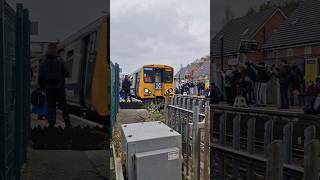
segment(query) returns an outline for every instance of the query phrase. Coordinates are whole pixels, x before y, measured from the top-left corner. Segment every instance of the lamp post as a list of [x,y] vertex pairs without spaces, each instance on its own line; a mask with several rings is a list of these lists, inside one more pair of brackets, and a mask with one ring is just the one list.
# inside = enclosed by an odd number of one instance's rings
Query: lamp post
[[221,44],[221,89],[223,92],[224,86],[224,80],[222,75],[224,68],[224,62],[223,64],[224,58],[224,39],[223,34],[220,38]]

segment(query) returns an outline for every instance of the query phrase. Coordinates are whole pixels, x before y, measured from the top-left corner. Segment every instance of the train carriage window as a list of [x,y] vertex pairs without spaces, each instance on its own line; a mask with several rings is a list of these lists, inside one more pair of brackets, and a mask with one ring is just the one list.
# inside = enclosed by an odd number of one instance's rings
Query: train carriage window
[[172,83],[173,81],[173,74],[172,70],[165,69],[163,74],[164,82],[167,83]]
[[147,83],[153,83],[155,81],[155,77],[153,76],[155,76],[153,68],[144,68],[144,82]]

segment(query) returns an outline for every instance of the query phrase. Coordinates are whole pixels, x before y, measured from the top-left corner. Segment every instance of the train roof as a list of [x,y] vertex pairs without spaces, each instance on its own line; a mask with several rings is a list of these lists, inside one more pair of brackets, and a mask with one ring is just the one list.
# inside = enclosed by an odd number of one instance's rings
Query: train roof
[[134,71],[130,74],[129,75],[131,76],[136,73],[142,71],[140,70],[145,67],[149,67],[156,68],[154,67],[163,68],[172,68],[172,69],[174,68],[168,65],[162,64],[146,64],[148,65],[144,65],[138,69]]
[[173,70],[173,67],[167,65],[161,64],[150,64],[142,66],[145,67],[151,67],[156,68],[154,67],[167,68],[172,68]]
[[100,27],[103,22],[106,21],[107,17],[108,16],[102,16],[89,24],[85,26],[76,32],[67,37],[65,40],[61,41],[59,45],[60,47],[64,45],[65,44],[67,44],[80,38],[87,35],[89,33],[95,30]]

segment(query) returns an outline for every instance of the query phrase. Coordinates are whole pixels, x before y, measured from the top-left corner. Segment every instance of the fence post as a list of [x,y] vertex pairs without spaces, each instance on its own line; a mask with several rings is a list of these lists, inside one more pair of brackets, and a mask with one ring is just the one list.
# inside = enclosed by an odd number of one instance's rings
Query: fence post
[[189,111],[191,108],[191,98],[188,97],[187,100],[187,105],[186,107]]
[[181,96],[180,98],[178,95],[177,100],[175,105],[178,107],[180,107],[180,102]]
[[268,145],[272,142],[273,138],[273,122],[274,121],[271,120],[267,121],[264,125],[264,153],[265,157],[267,154],[266,154],[268,150],[267,149]]
[[205,106],[205,121],[204,134],[205,132],[204,139],[204,162],[203,179],[205,180],[209,180],[209,166],[210,156],[209,152],[210,148],[210,129],[210,107],[209,103],[206,103]]
[[170,99],[169,105],[174,105],[174,96],[170,97],[169,95],[169,101]]
[[[247,151],[250,155],[251,154],[255,153],[255,132],[256,118],[250,118],[247,123],[248,130],[247,131]],[[247,168],[248,168],[247,173],[247,179],[250,180],[254,180],[254,166],[250,163]]]
[[193,180],[200,180],[200,133],[198,125],[199,121],[199,106],[193,108],[193,113],[194,111],[193,118],[192,137],[192,151],[193,169]]
[[307,145],[305,144],[311,141],[311,140],[316,138],[316,127],[314,126],[310,126],[306,128],[304,132],[305,139],[304,141],[304,145]]
[[178,97],[176,96],[173,97],[174,101],[173,99],[173,105],[176,106],[177,106]]
[[280,140],[276,140],[269,144],[267,148],[267,165],[266,180],[283,180],[283,148],[282,141]]
[[186,99],[186,97],[183,97],[182,99],[182,103],[181,107],[185,109]]
[[[219,128],[219,143],[221,146],[225,146],[226,141],[225,136],[226,131],[226,127],[227,113],[224,112],[220,117],[219,120],[220,121]],[[217,153],[218,157],[218,177],[220,180],[224,180],[225,178],[225,162],[223,153]]]
[[248,130],[247,131],[247,151],[248,153],[253,154],[255,151],[255,132],[256,118],[250,118],[247,123]]
[[219,133],[219,143],[221,146],[225,146],[226,141],[225,137],[226,129],[226,125],[227,115],[228,114],[224,113],[220,116]]
[[292,156],[293,140],[293,126],[292,122],[290,122],[284,126],[283,131],[283,135],[284,151],[284,162],[289,164],[290,163],[292,162]]
[[169,117],[170,119],[169,111],[169,107],[168,106],[170,102],[170,97],[169,96],[165,96],[165,110],[164,108],[165,112],[165,116],[166,114],[165,119],[165,124],[167,124],[168,126],[169,122]]
[[198,113],[204,113],[204,102],[201,98],[199,101],[200,112]]
[[193,110],[194,108],[194,106],[195,108],[197,104],[197,100],[196,99],[192,99],[192,104],[190,108],[191,109]]
[[0,179],[4,179],[5,177],[5,151],[7,144],[5,140],[6,136],[6,127],[4,122],[9,121],[6,119],[5,112],[5,105],[4,101],[5,95],[5,77],[6,73],[5,68],[4,69],[5,64],[3,61],[5,58],[5,52],[3,47],[5,46],[4,37],[4,19],[5,21],[4,12],[4,0],[0,0],[0,46],[1,44],[0,53],[0,57],[1,61],[0,66],[0,117],[1,121],[0,126],[0,142],[1,146],[0,151]]
[[[234,117],[233,122],[233,126],[232,143],[233,149],[238,150],[240,150],[240,126],[241,116],[242,115],[238,114]],[[238,178],[240,174],[239,171],[239,165],[238,160],[233,160],[232,171],[232,175],[234,178]]]
[[305,141],[304,158],[304,179],[307,180],[318,180],[319,178],[319,160],[320,147],[319,140],[313,139],[313,140],[306,142]]

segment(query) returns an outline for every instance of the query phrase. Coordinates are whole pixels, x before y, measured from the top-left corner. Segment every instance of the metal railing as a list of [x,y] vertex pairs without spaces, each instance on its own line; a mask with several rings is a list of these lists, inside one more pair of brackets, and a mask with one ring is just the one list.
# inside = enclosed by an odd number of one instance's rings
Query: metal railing
[[119,89],[120,79],[119,81],[120,71],[119,64],[115,63],[113,64],[111,61],[110,70],[110,93],[110,112],[111,120],[109,132],[111,134],[113,126],[114,126],[119,109],[119,104],[120,100],[119,93],[120,90]]
[[267,180],[298,179],[319,179],[319,154],[320,150],[319,137],[315,134],[319,127],[319,117],[307,115],[302,113],[254,108],[241,108],[237,107],[213,105],[211,109],[210,145],[211,149],[210,156],[211,156],[210,171],[211,179],[217,179],[222,180],[228,177],[233,178],[250,180],[259,177]]
[[182,138],[182,144],[183,166],[182,172],[184,177],[188,179],[198,180],[202,179],[204,180],[209,178],[209,135],[209,128],[210,126],[208,121],[210,109],[208,104],[209,103],[205,104],[205,99],[186,96],[175,96],[170,98],[166,96],[165,106],[166,118],[166,122],[168,126],[169,126],[181,134]]
[[0,61],[0,129],[0,180],[16,179],[20,179],[20,170],[24,161],[26,160],[26,150],[30,132],[29,133],[30,117],[30,91],[29,93],[31,76],[30,69],[30,26],[28,10],[23,8],[22,4],[17,4],[16,11],[8,5],[5,0],[0,0]]

